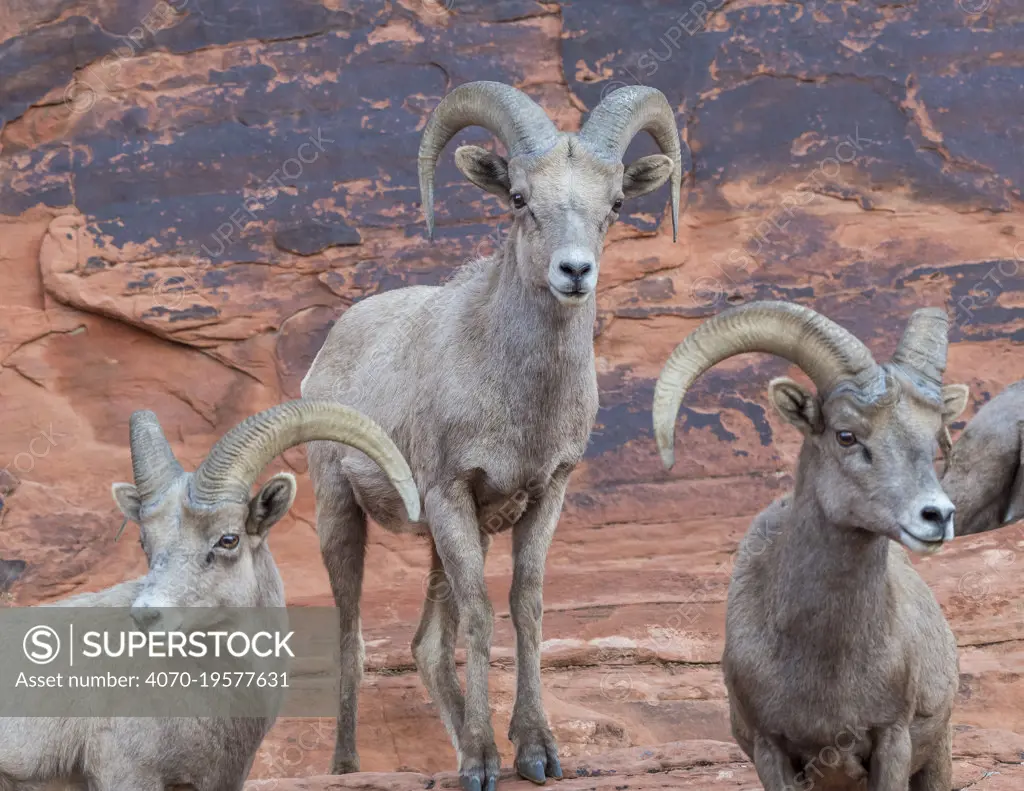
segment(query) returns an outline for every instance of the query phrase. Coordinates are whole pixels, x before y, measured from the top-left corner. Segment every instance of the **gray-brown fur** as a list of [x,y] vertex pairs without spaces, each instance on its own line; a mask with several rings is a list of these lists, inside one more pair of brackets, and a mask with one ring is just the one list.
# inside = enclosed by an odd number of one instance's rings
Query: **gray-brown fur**
[[1024,382],[1018,382],[1011,385],[980,409],[955,442],[941,483],[957,507],[956,535],[968,535],[995,529],[1024,518]]
[[[362,668],[359,604],[368,515],[388,530],[429,535],[433,554],[431,585],[413,647],[418,668],[457,749],[463,786],[469,791],[494,790],[499,769],[488,700],[488,670],[493,617],[484,579],[485,556],[493,533],[511,528],[514,570],[509,604],[517,638],[517,692],[509,734],[516,747],[516,769],[535,783],[562,774],[541,699],[540,658],[543,577],[546,553],[559,517],[569,475],[583,455],[598,406],[593,344],[594,294],[604,237],[620,200],[655,189],[671,176],[678,183],[678,135],[663,96],[647,88],[629,93],[650,105],[655,98],[664,140],[676,135],[674,157],[651,155],[626,168],[575,135],[558,133],[537,106],[513,88],[478,82],[450,93],[427,126],[420,161],[425,207],[430,205],[434,158],[460,126],[479,124],[507,137],[510,160],[472,146],[456,150],[456,164],[472,182],[512,203],[513,224],[498,254],[470,263],[443,287],[410,287],[371,297],[347,310],[334,326],[301,386],[304,396],[335,399],[366,412],[384,427],[409,461],[424,502],[424,520],[411,524],[386,481],[358,454],[326,442],[309,445],[310,470],[317,496],[320,543],[343,624],[341,709],[333,772],[358,770],[355,734],[357,697]],[[460,627],[467,643],[465,694],[455,671],[454,649]]]
[[864,378],[885,384],[873,393],[844,379],[815,393],[789,379],[773,380],[768,393],[779,414],[804,434],[793,490],[757,516],[738,550],[729,590],[723,665],[734,737],[754,763],[762,784],[767,791],[950,791],[952,779],[950,716],[959,681],[955,639],[931,591],[911,565],[901,544],[921,552],[933,552],[953,536],[953,509],[935,474],[934,463],[943,429],[963,410],[967,395],[963,386],[938,387],[945,358],[945,323],[926,379],[908,366],[893,363],[865,369]]
[[[178,466],[153,413],[139,412],[132,416],[132,449],[135,484],[115,483],[112,493],[125,518],[140,524],[140,540],[148,561],[147,575],[98,592],[74,596],[47,606],[66,607],[109,607],[129,609],[139,629],[188,631],[202,625],[189,621],[186,608],[261,607],[285,607],[284,587],[267,542],[268,531],[289,510],[296,493],[295,477],[285,472],[272,476],[250,500],[248,488],[254,481],[233,481],[243,502],[204,501],[196,495],[195,480],[211,461],[224,462],[218,469],[229,469],[231,460],[248,461],[251,468],[261,467],[285,448],[317,437],[356,442],[368,437],[374,453],[390,466],[397,484],[415,496],[399,453],[380,431],[349,411],[332,405],[291,402],[256,415],[231,431],[217,445],[194,475]],[[0,791],[40,789],[52,780],[90,791],[162,791],[169,786],[186,786],[198,791],[230,791],[242,788],[257,750],[275,717],[223,718],[0,718]]]
[[[200,791],[241,789],[257,750],[274,719],[120,718],[54,718],[0,719],[0,790],[32,788],[21,784],[62,778],[78,788],[100,791],[129,788],[144,791],[162,791],[167,785],[189,785]],[[96,593],[77,595],[52,606],[130,608],[145,598],[164,607],[204,606],[284,607],[283,583],[265,541],[245,539],[232,568],[205,569],[202,560],[209,551],[213,532],[230,529],[244,535],[244,507],[238,506],[238,513],[223,513],[200,527],[186,516],[179,532],[171,522],[182,509],[181,499],[186,482],[182,481],[177,492],[169,492],[158,512],[144,518],[142,543],[151,564],[155,552],[168,564],[150,568],[146,576]]]
[[[897,543],[903,504],[921,496],[943,501],[932,465],[942,424],[941,407],[915,397],[913,385],[903,380],[900,398],[894,405],[863,411],[833,394],[824,394],[821,430],[807,434],[800,456],[794,492],[771,506],[757,518],[740,547],[730,585],[723,661],[734,736],[755,763],[766,791],[855,789],[864,777],[874,791],[926,791],[947,791],[951,786],[950,716],[958,681],[956,642],[934,597]],[[850,425],[873,456],[872,464],[857,469],[858,459],[836,443],[835,432]]]

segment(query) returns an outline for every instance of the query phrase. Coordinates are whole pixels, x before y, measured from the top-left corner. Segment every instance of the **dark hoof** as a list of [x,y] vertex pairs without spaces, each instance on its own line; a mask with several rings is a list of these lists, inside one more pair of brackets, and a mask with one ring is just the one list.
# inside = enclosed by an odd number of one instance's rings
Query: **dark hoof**
[[538,760],[517,763],[516,768],[518,773],[522,778],[530,781],[538,785],[544,785],[546,782],[545,762]]
[[549,760],[548,775],[555,779],[561,780],[563,777],[562,769],[557,756],[552,756]]
[[460,781],[463,791],[482,791],[481,782],[480,778],[476,776],[460,776]]

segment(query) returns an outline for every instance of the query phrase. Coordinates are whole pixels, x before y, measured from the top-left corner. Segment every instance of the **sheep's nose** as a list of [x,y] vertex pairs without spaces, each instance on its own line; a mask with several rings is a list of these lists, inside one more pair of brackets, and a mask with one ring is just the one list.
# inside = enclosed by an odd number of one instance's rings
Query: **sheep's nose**
[[926,506],[921,510],[920,515],[922,520],[939,528],[945,529],[952,519],[956,508],[951,504],[947,506],[931,505]]
[[158,608],[139,606],[132,606],[130,609],[130,615],[140,631],[145,632],[159,620],[161,614]]
[[572,278],[577,279],[581,278],[590,273],[593,267],[591,263],[587,261],[575,260],[566,260],[559,263],[559,270],[564,274]]

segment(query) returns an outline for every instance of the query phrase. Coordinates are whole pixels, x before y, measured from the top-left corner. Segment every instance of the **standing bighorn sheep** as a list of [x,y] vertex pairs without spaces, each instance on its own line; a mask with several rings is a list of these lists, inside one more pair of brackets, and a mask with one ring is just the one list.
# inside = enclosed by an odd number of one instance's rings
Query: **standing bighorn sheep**
[[793,490],[756,516],[738,551],[729,591],[723,663],[734,737],[753,761],[765,791],[860,789],[865,775],[870,791],[948,791],[951,787],[951,711],[959,680],[955,639],[935,599],[898,544],[921,553],[933,552],[953,536],[953,505],[941,489],[933,465],[942,431],[966,406],[966,387],[941,385],[946,359],[947,318],[941,309],[916,310],[891,361],[881,366],[852,334],[812,310],[788,303],[760,302],[730,310],[707,321],[677,347],[663,369],[655,390],[654,426],[665,466],[672,467],[675,418],[686,390],[710,367],[734,355],[757,351],[779,355],[800,367],[816,385],[816,395],[789,378],[774,379],[768,393],[780,415],[804,434]]
[[[357,696],[363,665],[360,602],[368,515],[389,531],[425,533],[432,538],[432,572],[445,574],[452,596],[427,598],[413,648],[417,666],[458,751],[461,780],[466,791],[494,791],[500,767],[487,693],[492,611],[483,577],[491,533],[511,526],[514,569],[509,605],[517,639],[517,688],[509,735],[516,747],[515,766],[521,775],[539,784],[561,775],[557,751],[541,702],[540,657],[543,576],[547,550],[560,515],[568,477],[583,455],[598,406],[593,337],[596,284],[604,237],[625,199],[644,194],[671,180],[673,235],[676,227],[681,176],[680,142],[672,109],[660,91],[642,87],[623,88],[609,95],[593,112],[579,134],[560,133],[539,106],[517,89],[491,81],[461,85],[442,100],[427,123],[419,153],[420,189],[429,232],[433,229],[433,178],[438,155],[459,130],[477,124],[494,134],[508,150],[507,158],[470,145],[455,152],[456,165],[471,182],[511,203],[513,224],[498,254],[468,264],[444,287],[409,287],[374,296],[349,308],[335,324],[301,386],[305,397],[332,398],[365,411],[382,425],[407,457],[424,500],[424,522],[409,518],[380,474],[360,457],[328,442],[310,444],[310,470],[318,501],[317,529],[342,623],[342,692],[333,772],[358,770],[355,736]],[[621,158],[632,138],[645,129],[665,153],[643,157],[623,168]],[[465,697],[456,672],[454,653],[458,626],[463,626],[467,645]]]
[[[264,466],[286,449],[314,439],[326,439],[355,446],[379,464],[413,515],[419,510],[419,498],[408,467],[397,448],[377,425],[354,410],[334,404],[294,401],[252,416],[223,436],[193,475],[179,466],[153,412],[134,412],[129,423],[134,484],[115,483],[112,493],[125,518],[138,523],[149,570],[144,577],[98,592],[58,601],[55,606],[129,608],[139,626],[150,631],[161,627],[161,607],[285,607],[283,583],[267,545],[268,530],[289,510],[296,493],[295,477],[288,473],[273,475],[251,499],[250,490]],[[257,750],[273,718],[0,718],[0,788],[4,791],[59,779],[93,791],[163,791],[166,785],[188,785],[199,791],[241,790]]]
[[957,536],[989,531],[1024,518],[1024,382],[1016,382],[982,407],[966,427],[952,448],[941,483],[957,508]]

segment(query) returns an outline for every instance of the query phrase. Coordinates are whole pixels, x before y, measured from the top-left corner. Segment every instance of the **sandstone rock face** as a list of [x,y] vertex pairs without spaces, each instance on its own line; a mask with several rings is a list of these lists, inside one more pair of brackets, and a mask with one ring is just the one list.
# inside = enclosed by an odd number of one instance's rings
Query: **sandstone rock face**
[[[437,242],[425,241],[414,172],[419,133],[430,110],[450,87],[478,78],[522,85],[563,128],[574,128],[605,93],[624,84],[651,84],[667,94],[691,154],[679,243],[672,244],[664,189],[628,205],[603,255],[596,338],[602,407],[585,463],[576,474],[549,561],[543,662],[547,707],[577,787],[754,787],[754,774],[730,741],[719,663],[731,556],[752,516],[789,486],[799,438],[765,407],[765,383],[788,369],[783,361],[751,356],[723,364],[694,387],[681,413],[676,469],[664,473],[654,447],[649,414],[654,377],[673,346],[702,320],[726,306],[758,298],[792,299],[816,308],[854,331],[880,356],[891,352],[912,309],[945,304],[954,318],[948,377],[971,385],[974,407],[1024,375],[1024,227],[1022,151],[1024,6],[1011,0],[943,2],[733,2],[466,0],[174,0],[163,2],[44,0],[6,3],[0,35],[0,595],[22,606],[108,585],[143,572],[145,559],[133,541],[111,542],[120,522],[108,486],[130,478],[126,425],[132,409],[156,410],[183,464],[196,464],[224,430],[251,413],[292,396],[333,320],[356,300],[402,285],[443,282],[464,259],[493,248],[507,222],[502,205],[462,180],[448,150],[438,171]],[[284,719],[258,757],[254,778],[311,777],[303,782],[254,781],[253,788],[423,788],[453,785],[454,752],[414,672],[409,648],[430,564],[426,545],[374,531],[369,555],[363,615],[369,670],[361,700],[359,739],[364,770],[395,773],[328,780],[333,723]],[[935,591],[960,641],[962,682],[956,708],[958,781],[986,791],[1021,787],[1024,614],[1018,557],[1024,532],[1009,528],[960,541],[918,566]],[[331,602],[316,543],[312,489],[303,478],[298,502],[271,538],[292,605]],[[496,730],[504,757],[513,690],[508,538],[501,537],[491,554],[489,572],[497,616],[492,683]],[[305,473],[304,455],[294,450],[277,464]],[[492,145],[481,130],[466,130],[458,141]],[[652,141],[637,139],[628,156],[654,152]]]

